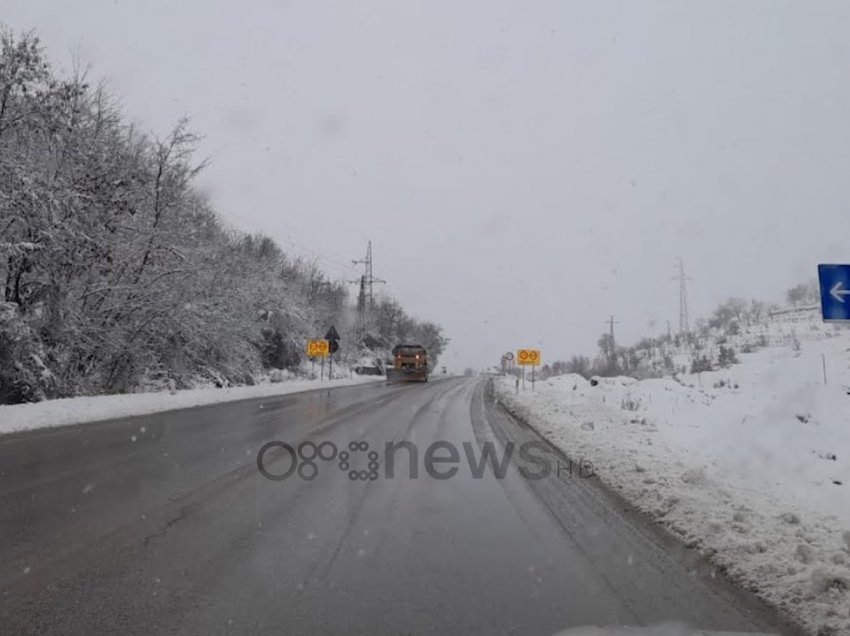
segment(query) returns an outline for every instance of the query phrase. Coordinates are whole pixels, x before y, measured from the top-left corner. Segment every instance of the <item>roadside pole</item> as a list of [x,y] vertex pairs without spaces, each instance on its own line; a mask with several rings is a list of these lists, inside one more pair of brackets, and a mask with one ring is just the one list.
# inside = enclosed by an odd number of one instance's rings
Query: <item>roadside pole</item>
[[327,340],[319,339],[310,339],[307,344],[307,354],[311,361],[311,374],[313,378],[315,375],[315,357],[321,357],[320,377],[320,381],[324,381],[324,358],[328,355],[329,343]]
[[[531,390],[534,391],[535,375],[535,368],[540,362],[541,358],[540,351],[535,349],[519,349],[517,352],[517,361],[521,368],[523,391],[526,391],[526,367],[530,365],[532,367],[531,374]],[[517,380],[518,385],[519,380]]]
[[[850,302],[846,299],[850,294],[850,264],[818,264],[818,276],[820,292],[820,300],[822,320],[827,323],[850,324]],[[827,385],[827,374],[825,358],[825,353],[822,353],[822,364],[824,384]]]
[[332,373],[333,369],[333,354],[338,350],[339,346],[338,341],[340,340],[340,336],[334,326],[331,326],[326,334],[324,338],[328,345],[327,354],[330,358],[329,367],[329,380],[333,379]]

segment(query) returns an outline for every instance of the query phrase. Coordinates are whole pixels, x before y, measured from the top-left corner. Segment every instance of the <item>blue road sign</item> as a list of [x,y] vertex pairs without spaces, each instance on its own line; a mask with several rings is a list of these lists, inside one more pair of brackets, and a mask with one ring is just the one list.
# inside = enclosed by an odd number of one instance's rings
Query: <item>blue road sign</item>
[[818,269],[821,298],[823,321],[850,321],[850,265],[842,264],[819,264]]

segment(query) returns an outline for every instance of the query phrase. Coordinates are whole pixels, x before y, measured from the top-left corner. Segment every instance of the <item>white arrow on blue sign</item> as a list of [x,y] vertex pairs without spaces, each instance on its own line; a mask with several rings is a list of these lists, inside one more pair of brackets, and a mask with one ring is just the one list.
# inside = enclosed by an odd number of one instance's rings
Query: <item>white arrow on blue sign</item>
[[829,322],[841,322],[850,321],[850,265],[842,264],[819,264],[818,269],[823,320]]

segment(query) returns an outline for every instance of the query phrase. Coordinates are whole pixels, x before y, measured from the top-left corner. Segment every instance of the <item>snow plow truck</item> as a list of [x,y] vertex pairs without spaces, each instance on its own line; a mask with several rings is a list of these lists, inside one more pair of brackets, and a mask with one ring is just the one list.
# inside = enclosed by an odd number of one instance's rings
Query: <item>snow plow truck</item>
[[387,384],[405,382],[427,382],[429,369],[426,350],[419,344],[399,344],[392,349],[393,358],[392,365],[387,367]]

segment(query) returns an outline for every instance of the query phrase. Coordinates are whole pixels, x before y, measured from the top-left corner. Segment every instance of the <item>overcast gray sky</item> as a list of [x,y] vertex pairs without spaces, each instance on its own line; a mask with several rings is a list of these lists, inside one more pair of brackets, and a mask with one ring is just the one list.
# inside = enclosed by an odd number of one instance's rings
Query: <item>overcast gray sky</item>
[[819,1],[603,2],[459,0],[256,1],[92,1],[5,0],[1,20],[16,30],[38,30],[56,66],[70,68],[73,51],[119,94],[128,117],[161,135],[184,113],[205,138],[201,152],[214,160],[200,181],[224,217],[242,229],[266,232],[295,252],[319,254],[331,278],[356,278],[349,260],[363,256],[368,238],[374,241],[375,273],[414,315],[442,323],[453,343],[444,361],[454,368],[495,364],[503,350],[540,345],[544,361],[592,351],[609,313],[616,316],[618,340],[628,343],[643,335],[662,332],[678,319],[678,287],[670,280],[679,254],[693,279],[689,289],[692,316],[704,314],[727,295],[779,299],[788,286],[816,275],[817,262],[850,262],[850,3]]

